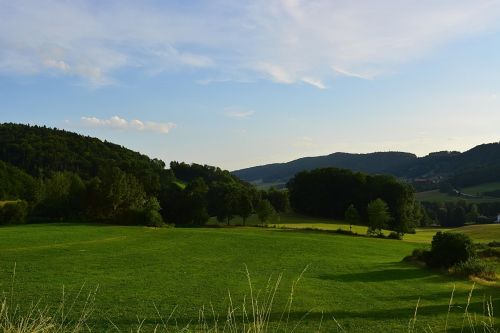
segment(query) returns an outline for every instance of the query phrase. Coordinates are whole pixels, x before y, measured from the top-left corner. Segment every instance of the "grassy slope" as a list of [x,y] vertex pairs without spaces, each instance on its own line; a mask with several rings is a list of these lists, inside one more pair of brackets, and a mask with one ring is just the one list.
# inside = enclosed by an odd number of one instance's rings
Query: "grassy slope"
[[0,199],[0,208],[4,206],[4,205],[8,203],[13,203],[17,201],[1,201]]
[[[442,328],[450,294],[454,283],[457,287],[456,304],[463,306],[470,283],[453,279],[402,263],[401,259],[418,245],[405,242],[325,234],[251,228],[205,229],[159,229],[82,225],[27,225],[0,228],[0,290],[9,291],[13,264],[17,264],[15,296],[18,301],[28,302],[42,297],[53,305],[59,302],[63,284],[67,292],[74,293],[85,283],[85,291],[99,284],[95,321],[99,332],[110,325],[105,318],[112,318],[115,324],[129,331],[130,326],[137,322],[136,316],[147,319],[146,325],[150,325],[156,316],[153,302],[166,317],[174,306],[178,306],[177,315],[180,325],[197,319],[197,311],[204,304],[212,303],[217,311],[224,313],[227,290],[231,291],[234,301],[240,303],[244,294],[248,294],[243,265],[247,264],[257,286],[262,288],[270,275],[284,274],[273,321],[281,313],[292,279],[296,278],[305,266],[309,267],[297,289],[291,318],[295,323],[306,311],[312,311],[297,331],[310,331],[317,326],[323,315],[323,332],[332,331],[335,326],[333,316],[350,332],[406,331],[406,325],[413,312],[417,300],[420,296],[419,323],[429,323],[434,327]],[[500,292],[498,288],[480,287],[473,300],[473,308],[479,312],[483,294],[492,295],[496,308],[500,308]],[[461,309],[455,309],[451,317],[454,325],[462,323]]]
[[[489,202],[493,202],[500,201],[499,198],[486,197],[478,198],[470,198],[451,196],[445,193],[442,193],[438,190],[419,192],[415,195],[419,201],[438,202],[454,202],[460,200],[464,200],[471,203]],[[494,182],[492,183],[487,183],[475,186],[468,187],[461,189],[462,192],[467,194],[474,195],[481,194],[485,192],[496,190],[500,189],[500,182]]]

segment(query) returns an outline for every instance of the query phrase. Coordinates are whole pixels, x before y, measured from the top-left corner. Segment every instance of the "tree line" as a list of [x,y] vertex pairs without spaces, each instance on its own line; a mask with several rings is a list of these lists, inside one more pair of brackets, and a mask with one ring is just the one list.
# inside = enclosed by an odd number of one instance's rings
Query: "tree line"
[[366,224],[371,223],[373,231],[385,228],[401,233],[405,233],[410,231],[419,224],[422,217],[422,209],[420,205],[415,199],[414,190],[410,185],[401,182],[392,176],[380,175],[369,175],[344,169],[332,168],[322,168],[298,173],[287,184],[292,209],[299,213],[314,216],[341,219],[358,214],[360,223]]
[[[260,191],[233,176],[229,172],[212,166],[171,162],[170,181],[160,182],[154,188],[144,186],[143,182],[134,175],[126,172],[115,166],[101,169],[95,176],[85,179],[75,172],[67,171],[54,171],[47,177],[34,177],[15,167],[4,162],[0,162],[0,201],[10,200],[0,208],[0,223],[24,222],[27,218],[34,220],[68,220],[72,219],[131,225],[136,224],[152,226],[161,226],[167,223],[179,226],[198,226],[206,224],[210,217],[214,217],[220,222],[229,224],[230,220],[237,216],[241,217],[244,224],[250,215],[256,214],[263,223],[275,212],[281,213],[289,208],[287,192],[274,190]],[[181,174],[177,179],[176,173]]]

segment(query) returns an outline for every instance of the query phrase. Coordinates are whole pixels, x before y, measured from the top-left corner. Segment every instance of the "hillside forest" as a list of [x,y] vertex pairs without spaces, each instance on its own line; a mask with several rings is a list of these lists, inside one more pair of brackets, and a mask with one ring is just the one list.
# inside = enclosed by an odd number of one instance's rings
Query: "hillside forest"
[[291,210],[299,214],[338,219],[350,219],[357,224],[368,224],[372,230],[390,229],[400,234],[412,232],[416,226],[436,224],[446,226],[462,225],[467,221],[481,221],[481,216],[494,211],[498,206],[492,203],[479,205],[462,202],[441,204],[421,203],[415,199],[415,190],[411,185],[390,175],[374,175],[337,168],[323,168],[296,173],[288,182],[286,190],[258,189],[228,171],[212,166],[172,161],[168,168],[165,163],[112,143],[66,131],[44,127],[14,124],[0,124],[0,220],[1,224],[52,221],[88,221],[126,225],[166,226],[203,226],[212,219],[221,224],[227,224],[235,217],[240,217],[244,224],[254,213],[263,224],[273,215]]

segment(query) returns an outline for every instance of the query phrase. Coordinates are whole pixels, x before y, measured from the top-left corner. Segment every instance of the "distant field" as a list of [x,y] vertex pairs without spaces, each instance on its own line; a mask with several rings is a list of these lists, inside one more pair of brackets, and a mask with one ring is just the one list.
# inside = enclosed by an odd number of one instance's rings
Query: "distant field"
[[[405,234],[403,240],[408,242],[423,243],[430,243],[436,232],[441,231],[461,232],[467,234],[477,242],[487,243],[496,240],[500,240],[500,224],[487,224],[483,225],[473,225],[456,228],[433,227],[417,228],[416,234]],[[330,231],[334,231],[338,229],[349,230],[349,225],[342,221],[310,217],[293,214],[285,214],[280,217],[276,216],[268,222],[268,227],[280,229],[314,229]],[[367,234],[367,227],[360,225],[352,225],[352,231],[362,235]],[[247,220],[247,226],[256,225],[260,223],[254,215]],[[243,221],[239,218],[235,218],[230,221],[230,225],[242,225]],[[218,223],[213,218],[210,224],[214,225]],[[391,231],[385,230],[383,231],[386,235]]]
[[[475,241],[485,243],[497,240],[500,240],[500,224],[486,224],[484,225],[471,225],[458,228],[431,227],[425,228],[417,228],[416,234],[405,234],[403,240],[410,242],[423,243],[430,243],[436,232],[441,231],[461,232],[470,236]],[[281,223],[270,224],[270,226],[278,228],[305,229],[334,230],[338,229],[349,230],[349,225],[342,221],[305,217],[290,215],[286,215],[281,218]],[[367,230],[367,226],[352,225],[352,231],[361,234],[366,234]],[[390,232],[386,230],[383,232],[387,234]]]
[[180,188],[184,189],[186,186],[186,184],[184,182],[180,181],[176,180],[178,181],[175,181],[175,185],[176,183]]
[[500,224],[489,224],[485,225],[471,225],[458,228],[451,230],[454,232],[459,232],[464,233],[468,235],[473,239],[478,242],[485,243],[495,241],[500,241]]
[[[294,305],[290,314],[292,327],[300,323],[295,332],[310,332],[315,330],[322,320],[322,332],[338,331],[334,318],[349,332],[406,332],[409,318],[413,315],[416,302],[420,298],[417,326],[422,329],[430,325],[435,333],[443,329],[450,294],[455,284],[457,289],[449,324],[454,329],[462,325],[462,313],[471,282],[455,279],[401,262],[402,258],[421,245],[409,242],[309,232],[297,232],[278,229],[252,228],[217,228],[155,229],[139,227],[55,224],[51,225],[28,225],[0,228],[0,292],[10,292],[13,267],[16,263],[14,298],[23,305],[41,299],[43,304],[59,305],[64,285],[67,300],[71,299],[84,283],[84,293],[99,286],[91,324],[96,332],[117,331],[111,327],[110,320],[123,331],[134,331],[138,321],[144,319],[145,332],[150,331],[159,320],[155,305],[165,319],[176,306],[175,317],[179,326],[197,322],[199,307],[213,305],[215,311],[224,314],[228,301],[227,294],[230,290],[234,304],[241,304],[244,295],[249,295],[244,269],[245,263],[251,273],[257,289],[263,288],[268,278],[283,273],[283,280],[272,312],[271,323],[279,321],[292,282],[307,265],[307,270],[294,295]],[[483,296],[491,296],[496,309],[500,309],[500,287],[478,286],[470,309],[481,313]],[[491,231],[476,234],[482,238]]]
[[477,194],[482,194],[482,193],[500,189],[500,182],[495,182],[491,183],[488,183],[475,186],[469,187],[463,189],[462,192],[474,195]]
[[13,201],[11,200],[9,201],[0,201],[0,208],[4,206],[5,204],[10,203],[14,203],[17,201]]
[[266,190],[272,188],[281,189],[286,187],[286,182],[274,182],[270,183],[256,182],[252,182],[252,186],[253,185],[258,189],[262,190]]
[[[439,190],[433,190],[431,191],[418,192],[416,195],[417,199],[421,201],[436,202],[452,202],[460,200],[464,200],[471,203],[476,202],[476,203],[483,202],[493,202],[500,201],[500,198],[496,198],[484,196],[480,198],[471,198],[454,196],[439,192]],[[481,196],[485,192],[496,190],[500,190],[500,182],[494,182],[465,188],[461,189],[461,192],[472,195],[477,196]]]

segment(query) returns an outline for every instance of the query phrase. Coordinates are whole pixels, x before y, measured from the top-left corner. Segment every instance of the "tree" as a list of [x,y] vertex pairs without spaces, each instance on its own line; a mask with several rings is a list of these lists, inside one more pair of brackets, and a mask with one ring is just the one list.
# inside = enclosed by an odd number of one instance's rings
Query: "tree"
[[26,218],[28,213],[28,206],[27,202],[23,200],[8,202],[1,206],[0,207],[0,224],[22,224],[26,222]]
[[188,209],[189,223],[195,225],[205,225],[209,218],[209,215],[207,209],[207,198],[208,188],[205,182],[202,178],[196,178],[188,184],[184,190],[185,206]]
[[351,232],[353,223],[355,225],[360,223],[360,215],[352,203],[347,209],[345,213],[345,221],[349,223],[350,227]]
[[161,208],[158,200],[154,197],[149,197],[144,206],[141,212],[141,221],[138,223],[151,227],[160,227],[164,225],[163,219],[160,213]]
[[261,223],[265,223],[275,212],[274,209],[271,204],[267,199],[262,199],[257,208],[257,214],[258,218]]
[[452,214],[451,220],[449,224],[451,226],[457,226],[457,227],[465,225],[466,220],[466,216],[465,211],[463,207],[458,206],[453,209]]
[[78,175],[70,172],[54,172],[52,176],[44,181],[42,187],[41,201],[39,207],[37,207],[37,214],[46,217],[52,218],[75,217],[84,214],[84,207],[85,185]]
[[276,212],[278,216],[278,219],[280,219],[280,214],[283,213],[287,212],[289,210],[290,204],[288,195],[288,191],[284,190],[280,191],[275,189],[276,188],[271,187],[265,194],[265,198],[270,202]]
[[248,217],[252,214],[253,210],[253,207],[251,197],[248,191],[244,190],[240,190],[238,194],[238,197],[236,207],[236,212],[243,220],[243,225],[246,225],[246,221]]
[[103,197],[106,202],[106,206],[109,206],[109,215],[114,216],[120,211],[118,210],[129,209],[142,208],[145,202],[146,194],[141,183],[132,175],[126,173],[119,168],[113,167],[112,169],[108,169],[100,178],[102,179],[101,190],[103,193]]
[[208,196],[208,212],[210,216],[215,216],[220,223],[226,221],[228,225],[230,221],[235,214],[236,208],[238,202],[238,198],[236,194],[239,188],[234,184],[230,183],[218,182],[213,182],[209,188],[207,198]]
[[367,207],[368,223],[369,228],[368,231],[370,233],[378,233],[380,236],[382,233],[382,229],[387,226],[389,221],[390,221],[391,217],[388,206],[382,199],[379,198],[375,200],[370,202]]
[[480,214],[479,215],[479,210],[477,205],[475,203],[470,206],[469,211],[466,216],[468,222],[476,222],[476,221]]

